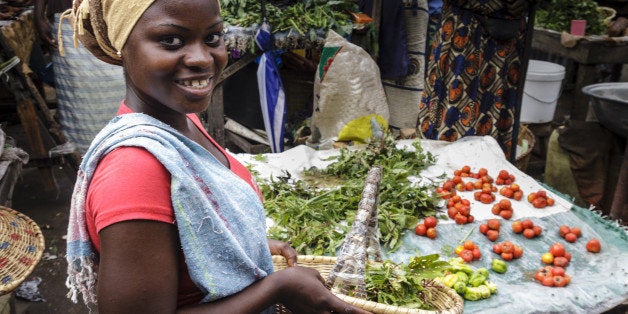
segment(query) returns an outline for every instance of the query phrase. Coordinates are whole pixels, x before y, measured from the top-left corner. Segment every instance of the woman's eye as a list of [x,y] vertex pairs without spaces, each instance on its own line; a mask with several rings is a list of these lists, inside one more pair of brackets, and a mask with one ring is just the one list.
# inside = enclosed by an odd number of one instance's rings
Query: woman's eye
[[181,46],[183,42],[181,38],[173,36],[171,37],[167,37],[160,40],[160,43],[164,45],[169,48],[175,48]]
[[219,45],[223,37],[223,34],[221,33],[213,33],[215,34],[211,34],[207,37],[206,42],[208,45],[214,47]]

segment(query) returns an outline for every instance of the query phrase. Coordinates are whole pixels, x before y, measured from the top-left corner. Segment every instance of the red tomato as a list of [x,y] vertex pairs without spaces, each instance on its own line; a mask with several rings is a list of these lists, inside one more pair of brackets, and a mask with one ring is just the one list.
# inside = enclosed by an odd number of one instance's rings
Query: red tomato
[[494,204],[491,209],[492,214],[497,215],[499,215],[502,210],[499,206],[498,204]]
[[463,244],[464,249],[471,250],[473,250],[475,246],[473,241],[469,240],[466,240]]
[[567,285],[566,281],[564,277],[560,275],[556,276],[556,275],[552,277],[553,281],[553,286],[556,287],[564,287]]
[[571,230],[569,229],[571,228],[566,225],[561,225],[559,228],[559,235],[564,238],[566,234],[570,232]]
[[498,204],[501,209],[511,209],[512,207],[512,206],[511,202],[507,199],[503,199],[499,201]]
[[565,269],[562,267],[554,267],[552,270],[552,275],[555,276],[564,276],[565,272]]
[[468,215],[467,218],[467,223],[472,223],[474,220],[474,216],[472,215]]
[[487,193],[483,191],[480,195],[479,200],[481,202],[485,204],[489,204],[493,202],[494,197],[490,194],[490,191]]
[[569,262],[571,261],[571,257],[572,257],[571,253],[566,251],[564,256],[567,260]]
[[601,245],[599,241],[595,238],[592,238],[587,242],[586,247],[587,251],[591,252],[592,253],[599,253],[601,249]]
[[578,227],[575,227],[571,228],[571,233],[575,234],[577,238],[581,237],[582,233],[581,234],[581,229]]
[[553,265],[559,267],[563,267],[563,268],[568,266],[569,262],[566,257],[560,256],[554,258]]
[[511,209],[503,209],[499,214],[502,218],[508,220],[512,218],[513,214],[513,210]]
[[502,249],[501,244],[498,243],[493,245],[493,252],[497,254],[501,254],[502,253]]
[[427,227],[423,224],[418,224],[415,228],[415,233],[420,236],[425,236],[426,234]]
[[457,224],[464,224],[468,223],[468,218],[460,213],[459,213],[455,215],[454,219]]
[[520,246],[515,246],[513,250],[513,258],[518,259],[516,258],[520,258],[523,254],[523,248]]
[[563,257],[565,254],[565,250],[564,246],[560,243],[555,243],[551,245],[550,250],[550,254],[551,252],[554,256],[555,257]]
[[508,253],[512,253],[514,249],[514,245],[512,242],[508,241],[501,242],[502,252]]
[[516,201],[520,201],[523,197],[523,192],[521,191],[515,191],[513,194],[513,199],[518,200]]
[[488,225],[483,223],[479,226],[479,230],[481,233],[486,235],[488,230],[489,230],[489,229]]
[[565,235],[565,240],[568,242],[572,243],[576,242],[577,238],[576,234],[570,232]]
[[532,220],[528,219],[526,219],[522,221],[522,225],[523,229],[528,229],[532,228],[534,224],[533,224]]
[[523,232],[523,229],[521,221],[514,221],[512,224],[512,228],[513,232],[518,234]]
[[500,255],[503,260],[508,261],[509,261],[513,259],[513,253],[510,253],[502,252]]
[[541,282],[543,286],[553,287],[554,286],[554,282],[553,277],[549,276],[544,278],[543,278],[542,282]]
[[458,210],[455,207],[451,206],[453,207],[449,207],[447,212],[448,216],[452,219],[454,219],[456,214],[458,214]]
[[481,257],[481,251],[477,247],[472,250],[473,255],[473,259],[475,260],[479,260]]
[[426,236],[431,239],[433,239],[437,237],[437,232],[435,228],[428,228],[426,231]]
[[465,250],[461,251],[460,256],[466,263],[471,262],[473,259],[473,253],[471,250],[463,249]]
[[541,197],[536,197],[532,203],[535,208],[544,208],[547,206],[547,202],[546,199]]
[[500,228],[500,224],[501,224],[499,220],[497,219],[489,219],[488,221],[487,219],[487,224],[489,228],[489,229],[494,230],[499,230]]
[[547,198],[546,200],[547,206],[553,206],[555,202],[556,201],[552,198]]
[[542,232],[542,227],[541,227],[537,225],[533,226],[532,228],[534,232],[535,236],[539,236]]
[[534,238],[535,234],[533,229],[526,229],[524,230],[523,231],[523,235],[528,239]]
[[435,227],[437,225],[437,221],[435,217],[433,216],[429,216],[424,219],[424,223],[425,225],[428,229],[431,228]]
[[499,235],[499,231],[491,229],[489,230],[488,230],[486,235],[488,239],[489,240],[493,242],[497,240]]

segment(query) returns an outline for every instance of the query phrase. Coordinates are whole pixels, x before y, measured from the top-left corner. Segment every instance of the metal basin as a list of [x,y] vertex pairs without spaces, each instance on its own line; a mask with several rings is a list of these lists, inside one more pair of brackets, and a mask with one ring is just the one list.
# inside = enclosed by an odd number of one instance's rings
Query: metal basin
[[628,139],[628,82],[613,82],[611,83],[603,83],[588,85],[582,88],[582,92],[590,97],[592,101],[592,106],[599,122],[605,127],[617,134]]

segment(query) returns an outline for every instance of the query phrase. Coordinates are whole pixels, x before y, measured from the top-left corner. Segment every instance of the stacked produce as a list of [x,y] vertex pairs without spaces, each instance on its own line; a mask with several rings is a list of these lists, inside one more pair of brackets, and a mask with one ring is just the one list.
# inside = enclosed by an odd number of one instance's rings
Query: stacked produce
[[544,3],[537,9],[536,13],[535,26],[546,29],[554,30],[560,32],[570,32],[571,20],[586,20],[587,22],[585,33],[588,35],[600,35],[607,34],[608,30],[608,26],[604,22],[604,17],[596,1],[592,0],[580,0],[576,1],[570,0],[552,0],[548,3]]
[[465,263],[461,257],[449,259],[449,266],[446,271],[445,276],[436,279],[445,285],[453,289],[466,300],[475,301],[488,298],[493,294],[497,293],[497,285],[489,281],[489,272],[487,268],[482,267],[475,269],[471,266]]
[[[274,5],[272,1],[266,1],[265,9],[266,13],[266,17],[272,28],[272,32],[284,32],[292,30],[297,31],[300,35],[315,34],[315,30],[323,30],[332,29],[341,35],[349,34],[353,27],[349,11],[357,12],[357,6],[356,1],[348,0],[331,1],[321,0],[303,0],[281,8]],[[248,28],[260,24],[262,20],[262,11],[261,2],[256,0],[221,0],[222,15],[225,22],[230,25]]]

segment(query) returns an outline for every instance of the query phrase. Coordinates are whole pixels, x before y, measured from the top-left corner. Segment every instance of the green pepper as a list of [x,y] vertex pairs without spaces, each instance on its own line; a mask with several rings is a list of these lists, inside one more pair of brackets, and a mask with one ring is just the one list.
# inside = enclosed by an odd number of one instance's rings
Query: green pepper
[[489,272],[487,268],[481,267],[482,268],[478,268],[475,272],[487,278],[489,277]]
[[483,284],[487,279],[487,277],[482,274],[478,272],[474,272],[469,278],[469,280],[468,284],[474,287],[477,287]]
[[465,263],[462,259],[462,258],[457,257],[459,258],[453,258],[449,260],[450,265],[449,269],[450,271],[455,273],[460,271],[464,272],[470,276],[473,272],[473,268],[469,265]]
[[457,275],[455,274],[447,274],[442,281],[442,283],[448,287],[453,287],[455,283],[459,280]]
[[467,285],[466,283],[461,281],[457,281],[452,288],[459,294],[463,295],[466,289],[467,289]]
[[489,289],[490,293],[493,294],[497,293],[498,288],[496,284],[487,280],[485,283],[485,284]]
[[467,287],[465,290],[463,297],[467,300],[474,301],[487,298],[491,295],[489,287],[485,285],[479,285],[481,286],[473,287]]
[[502,274],[506,272],[508,267],[505,261],[498,259],[493,259],[491,265],[491,269],[496,272],[498,273],[502,273]]
[[461,271],[459,271],[455,273],[458,277],[458,281],[461,281],[465,283],[466,284],[468,283],[469,277],[466,272]]

